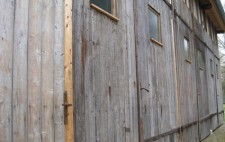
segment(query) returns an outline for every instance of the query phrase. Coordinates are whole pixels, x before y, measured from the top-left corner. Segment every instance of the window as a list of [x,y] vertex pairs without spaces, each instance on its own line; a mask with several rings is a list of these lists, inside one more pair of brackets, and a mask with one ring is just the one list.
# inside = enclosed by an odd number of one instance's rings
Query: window
[[198,49],[197,54],[198,66],[202,71],[204,68],[204,64],[203,55],[201,51],[199,50]]
[[149,27],[150,37],[152,41],[162,46],[161,41],[162,40],[161,37],[161,24],[160,17],[160,13],[153,8],[153,7],[149,5]]
[[219,74],[218,65],[216,63],[216,74],[218,80],[219,78]]
[[191,63],[191,59],[190,46],[189,39],[185,37],[184,38],[184,53],[186,61],[189,61],[187,62]]
[[91,7],[95,9],[101,13],[116,21],[120,20],[119,19],[115,17],[117,16],[116,13],[116,1],[118,0],[90,0],[91,6]]
[[210,59],[210,69],[211,75],[213,78],[214,74],[213,71],[214,73],[213,66],[213,61],[214,60]]

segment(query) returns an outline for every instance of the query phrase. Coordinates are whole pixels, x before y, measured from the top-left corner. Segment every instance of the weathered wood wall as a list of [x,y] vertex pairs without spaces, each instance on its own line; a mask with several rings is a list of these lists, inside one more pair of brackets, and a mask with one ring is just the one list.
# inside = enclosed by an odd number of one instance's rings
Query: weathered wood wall
[[60,142],[64,141],[63,109],[61,105],[63,101],[64,82],[63,78],[64,74],[64,55],[64,43],[63,39],[64,35],[64,1],[62,0],[55,1],[51,0],[24,0],[20,1],[12,0],[1,0],[0,3],[0,65],[0,142],[37,142],[41,141],[52,142]]
[[133,1],[127,0],[117,1],[117,17],[119,18],[119,22],[115,22],[108,17],[103,15],[95,10],[90,8],[90,0],[76,0],[74,3],[74,35],[73,39],[74,51],[74,78],[75,82],[74,86],[75,96],[74,100],[75,104],[75,141],[80,142],[138,142],[138,120],[136,88],[136,83],[135,50],[133,6]]
[[[182,0],[172,0],[172,5],[166,0],[125,0],[117,1],[117,22],[91,8],[89,0],[73,0],[73,62],[67,65],[73,64],[73,77],[69,80],[74,82],[74,86],[66,86],[74,92],[74,136],[76,142],[148,142],[152,141],[169,142],[197,142],[205,138],[213,130],[223,123],[221,80],[217,73],[219,69],[219,61],[218,50],[215,39],[211,38],[193,16],[193,12],[186,6]],[[67,136],[63,121],[63,107],[62,109],[64,86],[64,49],[65,27],[69,33],[71,28],[65,21],[64,13],[66,3],[62,0],[25,0],[21,1],[11,0],[0,0],[0,142],[37,142],[41,141],[52,142],[64,142]],[[160,13],[162,33],[162,47],[150,40],[149,25],[149,13],[148,3]],[[184,37],[189,38],[191,51],[191,61],[186,61],[183,52]],[[197,59],[197,49],[202,51],[204,58],[204,69],[199,69]],[[213,62],[214,75],[211,75],[210,58]],[[193,3],[189,3],[192,10]],[[71,55],[71,50],[67,53]]]
[[[177,122],[176,113],[176,98],[175,71],[174,65],[176,64],[174,59],[175,53],[174,48],[172,43],[173,39],[173,32],[171,26],[172,11],[171,11],[169,6],[163,1],[147,0],[149,1],[137,1],[137,5],[136,9],[137,15],[137,19],[136,23],[138,32],[136,33],[137,39],[137,63],[138,91],[140,110],[140,133],[141,141],[150,141],[149,137],[150,138],[169,131],[176,128],[176,120]],[[155,43],[150,40],[149,25],[149,12],[148,3],[160,13],[161,24],[162,30],[162,41],[163,47]],[[178,141],[177,137],[173,134],[158,139],[156,140],[165,141]]]
[[[179,86],[180,92],[179,96],[183,96],[184,99],[179,99],[181,105],[180,108],[185,113],[181,113],[180,116],[187,119],[180,120],[182,125],[192,122],[198,122],[190,128],[193,133],[191,134],[186,130],[183,131],[183,134],[188,136],[182,140],[186,141],[190,138],[194,138],[188,141],[198,141],[203,139],[209,135],[210,131],[218,127],[222,122],[218,123],[217,117],[217,113],[222,111],[220,103],[220,110],[221,111],[217,110],[219,101],[218,99],[222,94],[221,93],[216,94],[216,90],[221,91],[215,88],[222,86],[220,83],[216,83],[219,79],[211,75],[210,59],[212,59],[214,68],[214,71],[216,67],[216,63],[218,59],[218,50],[215,39],[212,40],[209,35],[202,27],[194,16],[193,10],[193,6],[196,1],[190,1],[190,9],[182,1],[176,0],[175,7],[175,13],[177,14],[176,23],[178,23],[176,30],[177,30],[178,46],[177,50],[183,49],[183,38],[186,34],[192,35],[190,39],[191,46],[192,64],[185,63],[185,58],[180,61],[178,59],[178,78],[180,82],[178,86]],[[204,56],[204,66],[203,70],[199,68],[197,61],[197,50],[199,49],[202,51]],[[192,74],[188,74],[188,69],[184,66],[192,68]],[[181,52],[177,51],[177,58],[182,57]],[[191,90],[193,92],[188,93],[184,90],[185,88],[190,91]],[[179,38],[182,38],[180,45],[179,42]],[[199,128],[199,132],[195,131]],[[180,73],[181,76],[179,76],[179,71]],[[192,114],[189,113],[192,112]]]
[[[186,129],[181,133],[180,138],[181,140],[185,141],[188,139],[193,142],[198,141],[198,130],[197,125],[198,124],[193,122],[196,122],[198,118],[197,105],[197,96],[196,98],[197,91],[196,84],[197,86],[196,79],[196,59],[194,46],[195,38],[193,34],[192,29],[186,26],[184,22],[182,22],[182,19],[177,16],[175,19],[176,33],[176,49],[177,79],[177,88],[178,96],[177,100],[178,104],[178,114],[177,114],[179,119],[178,123],[178,127],[193,123],[195,124],[194,125],[189,127],[190,128]],[[187,61],[184,55],[184,37],[185,37],[189,39],[190,47],[190,61]]]

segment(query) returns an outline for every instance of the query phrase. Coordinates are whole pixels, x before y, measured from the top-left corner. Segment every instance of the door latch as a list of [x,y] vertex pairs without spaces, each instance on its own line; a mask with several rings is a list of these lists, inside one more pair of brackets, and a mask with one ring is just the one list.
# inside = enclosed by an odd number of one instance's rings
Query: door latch
[[64,93],[64,104],[61,105],[64,107],[64,124],[67,125],[68,123],[68,114],[69,116],[68,111],[68,107],[72,106],[72,104],[69,104],[68,101],[68,94],[66,90]]

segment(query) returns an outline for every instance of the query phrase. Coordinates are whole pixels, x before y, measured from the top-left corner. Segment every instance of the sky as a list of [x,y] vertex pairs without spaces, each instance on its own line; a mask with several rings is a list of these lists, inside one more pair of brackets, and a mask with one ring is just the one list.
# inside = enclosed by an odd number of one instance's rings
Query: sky
[[[220,34],[219,33],[218,38],[224,42],[225,42],[224,40],[225,38],[224,34]],[[225,0],[221,0],[221,2],[225,10]],[[220,47],[220,52],[223,54],[225,54],[225,50],[221,48]]]
[[225,0],[221,0],[221,1],[224,5],[225,1]]
[[224,6],[225,2],[225,0],[221,0],[222,5]]

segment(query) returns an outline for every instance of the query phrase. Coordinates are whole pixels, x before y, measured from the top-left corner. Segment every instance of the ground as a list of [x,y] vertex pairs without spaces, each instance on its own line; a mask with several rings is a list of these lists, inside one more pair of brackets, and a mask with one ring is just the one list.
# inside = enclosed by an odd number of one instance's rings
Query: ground
[[220,128],[213,132],[213,134],[211,134],[208,138],[203,141],[204,142],[225,142],[225,123],[224,125],[220,127]]
[[[204,142],[225,142],[225,123],[224,125],[220,127],[220,128],[213,132],[213,134],[211,134],[208,138],[203,141]],[[223,107],[225,111],[225,103],[223,106]],[[225,113],[224,115],[224,123],[225,121]]]

